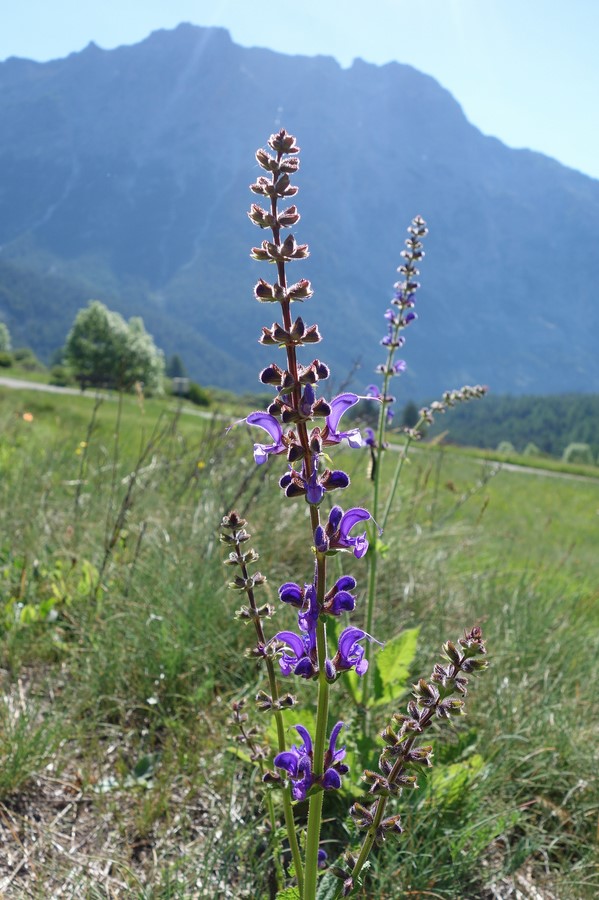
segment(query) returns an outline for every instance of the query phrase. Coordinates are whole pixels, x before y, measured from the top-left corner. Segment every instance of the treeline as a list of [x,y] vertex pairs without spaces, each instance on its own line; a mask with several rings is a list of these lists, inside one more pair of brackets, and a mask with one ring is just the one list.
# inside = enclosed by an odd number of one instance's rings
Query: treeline
[[595,460],[599,457],[599,394],[570,394],[546,396],[494,396],[490,394],[481,400],[461,405],[438,417],[434,425],[427,434],[431,437],[447,430],[447,441],[458,445],[494,449],[504,442],[510,442],[516,451],[522,453],[533,444],[542,453],[560,458],[568,446],[575,443],[589,445]]

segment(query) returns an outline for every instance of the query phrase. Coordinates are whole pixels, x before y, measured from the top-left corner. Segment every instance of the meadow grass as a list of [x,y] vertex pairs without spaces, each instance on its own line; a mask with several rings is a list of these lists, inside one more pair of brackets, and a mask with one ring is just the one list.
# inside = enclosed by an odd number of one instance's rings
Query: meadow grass
[[[265,814],[252,770],[238,756],[228,735],[231,700],[255,693],[256,665],[242,655],[251,639],[233,618],[234,600],[226,589],[217,529],[223,514],[235,506],[248,520],[267,580],[265,599],[275,599],[278,585],[307,565],[294,548],[294,521],[308,514],[302,504],[280,504],[268,467],[255,467],[245,427],[226,432],[223,420],[185,415],[161,399],[101,402],[85,397],[0,390],[1,603],[0,812],[0,889],[6,897],[271,897],[271,877]],[[599,482],[495,470],[468,455],[419,445],[407,464],[391,517],[380,575],[375,635],[421,627],[414,678],[431,670],[441,643],[477,622],[484,627],[492,667],[472,689],[467,720],[434,741],[436,765],[421,789],[401,798],[405,835],[373,858],[377,887],[363,897],[495,898],[516,896],[583,900],[597,895],[597,722],[593,707],[599,645],[596,536],[599,507]],[[323,834],[332,857],[352,828],[347,819],[348,796],[360,791],[356,772],[345,794],[328,807]],[[342,464],[353,477],[349,502],[368,503],[367,454],[343,452]],[[397,458],[389,451],[384,462],[387,482]],[[277,628],[287,627],[285,613],[277,613]],[[390,711],[380,709],[381,726]]]

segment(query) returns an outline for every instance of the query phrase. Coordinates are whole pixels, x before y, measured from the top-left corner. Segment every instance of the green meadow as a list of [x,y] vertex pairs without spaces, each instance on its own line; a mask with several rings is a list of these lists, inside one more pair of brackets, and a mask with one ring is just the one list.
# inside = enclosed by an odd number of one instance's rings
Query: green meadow
[[[232,701],[254,696],[265,676],[244,653],[253,636],[234,616],[240,597],[228,590],[218,526],[233,507],[246,517],[266,582],[264,598],[275,603],[279,584],[310,578],[311,560],[297,534],[308,514],[304,501],[287,501],[276,487],[281,467],[254,465],[250,431],[214,414],[177,406],[173,399],[64,395],[0,388],[0,685],[0,896],[11,898],[268,898],[272,897],[269,834],[259,775],[238,751],[230,722]],[[491,667],[470,685],[466,717],[433,733],[435,767],[396,802],[405,830],[399,841],[378,849],[362,897],[387,898],[590,900],[599,894],[597,855],[599,802],[597,689],[599,648],[599,479],[563,465],[530,471],[437,443],[411,447],[385,534],[374,634],[388,637],[418,626],[418,648],[404,691],[439,660],[441,644],[477,623],[483,627]],[[360,797],[359,772],[350,772],[350,788],[325,806],[324,838],[330,859],[355,833],[347,814],[349,796]],[[367,449],[341,452],[335,458],[353,477],[346,505],[370,503]],[[293,626],[293,610],[277,610],[272,631]],[[269,718],[249,705],[251,721],[268,734]],[[390,482],[399,452],[390,448],[385,459],[386,483]],[[379,731],[398,705],[377,710]],[[354,567],[359,589],[364,589],[364,568]]]

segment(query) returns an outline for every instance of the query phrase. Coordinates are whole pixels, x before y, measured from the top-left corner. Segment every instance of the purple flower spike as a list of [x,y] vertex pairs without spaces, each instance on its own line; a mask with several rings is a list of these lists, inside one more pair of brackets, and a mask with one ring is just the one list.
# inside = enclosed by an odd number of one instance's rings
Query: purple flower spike
[[265,445],[258,443],[254,443],[254,459],[259,466],[267,461],[268,455],[281,453],[286,451],[286,447],[283,441],[283,432],[278,420],[268,413],[262,412],[253,412],[246,419],[247,424],[259,427],[266,431],[271,437],[274,443],[271,445]]
[[346,411],[358,402],[359,398],[356,394],[347,392],[339,395],[332,400],[330,404],[331,410],[330,414],[326,417],[326,430],[325,443],[330,444],[336,444],[341,442],[341,440],[346,439],[350,447],[357,448],[362,445],[362,439],[359,429],[355,428],[348,431],[339,432],[337,429],[340,420]]

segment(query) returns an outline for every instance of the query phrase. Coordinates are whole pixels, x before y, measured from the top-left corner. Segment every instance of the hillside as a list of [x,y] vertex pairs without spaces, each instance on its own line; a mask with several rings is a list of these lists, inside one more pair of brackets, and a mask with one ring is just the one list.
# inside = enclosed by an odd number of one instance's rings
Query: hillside
[[408,222],[419,212],[430,226],[417,324],[409,331],[403,394],[421,398],[467,382],[487,382],[496,393],[528,394],[597,391],[599,383],[597,284],[599,280],[599,183],[538,154],[509,148],[477,131],[466,119],[455,99],[431,78],[405,65],[374,66],[358,60],[347,70],[328,57],[290,57],[262,49],[236,47],[225,30],[182,25],[174,31],[158,31],[139,44],[105,51],[93,45],[64,59],[41,64],[13,57],[0,64],[0,314],[17,343],[28,343],[45,359],[61,344],[77,309],[94,296],[127,315],[140,314],[165,353],[181,353],[192,378],[235,389],[256,384],[255,371],[268,360],[256,341],[266,314],[252,299],[252,284],[263,272],[248,254],[258,235],[245,216],[256,171],[253,153],[280,124],[297,134],[302,150],[299,239],[310,243],[312,256],[296,273],[311,278],[317,294],[303,312],[308,321],[318,320],[326,342],[321,351],[339,382],[358,360],[357,389],[365,387],[379,358],[385,311]]

